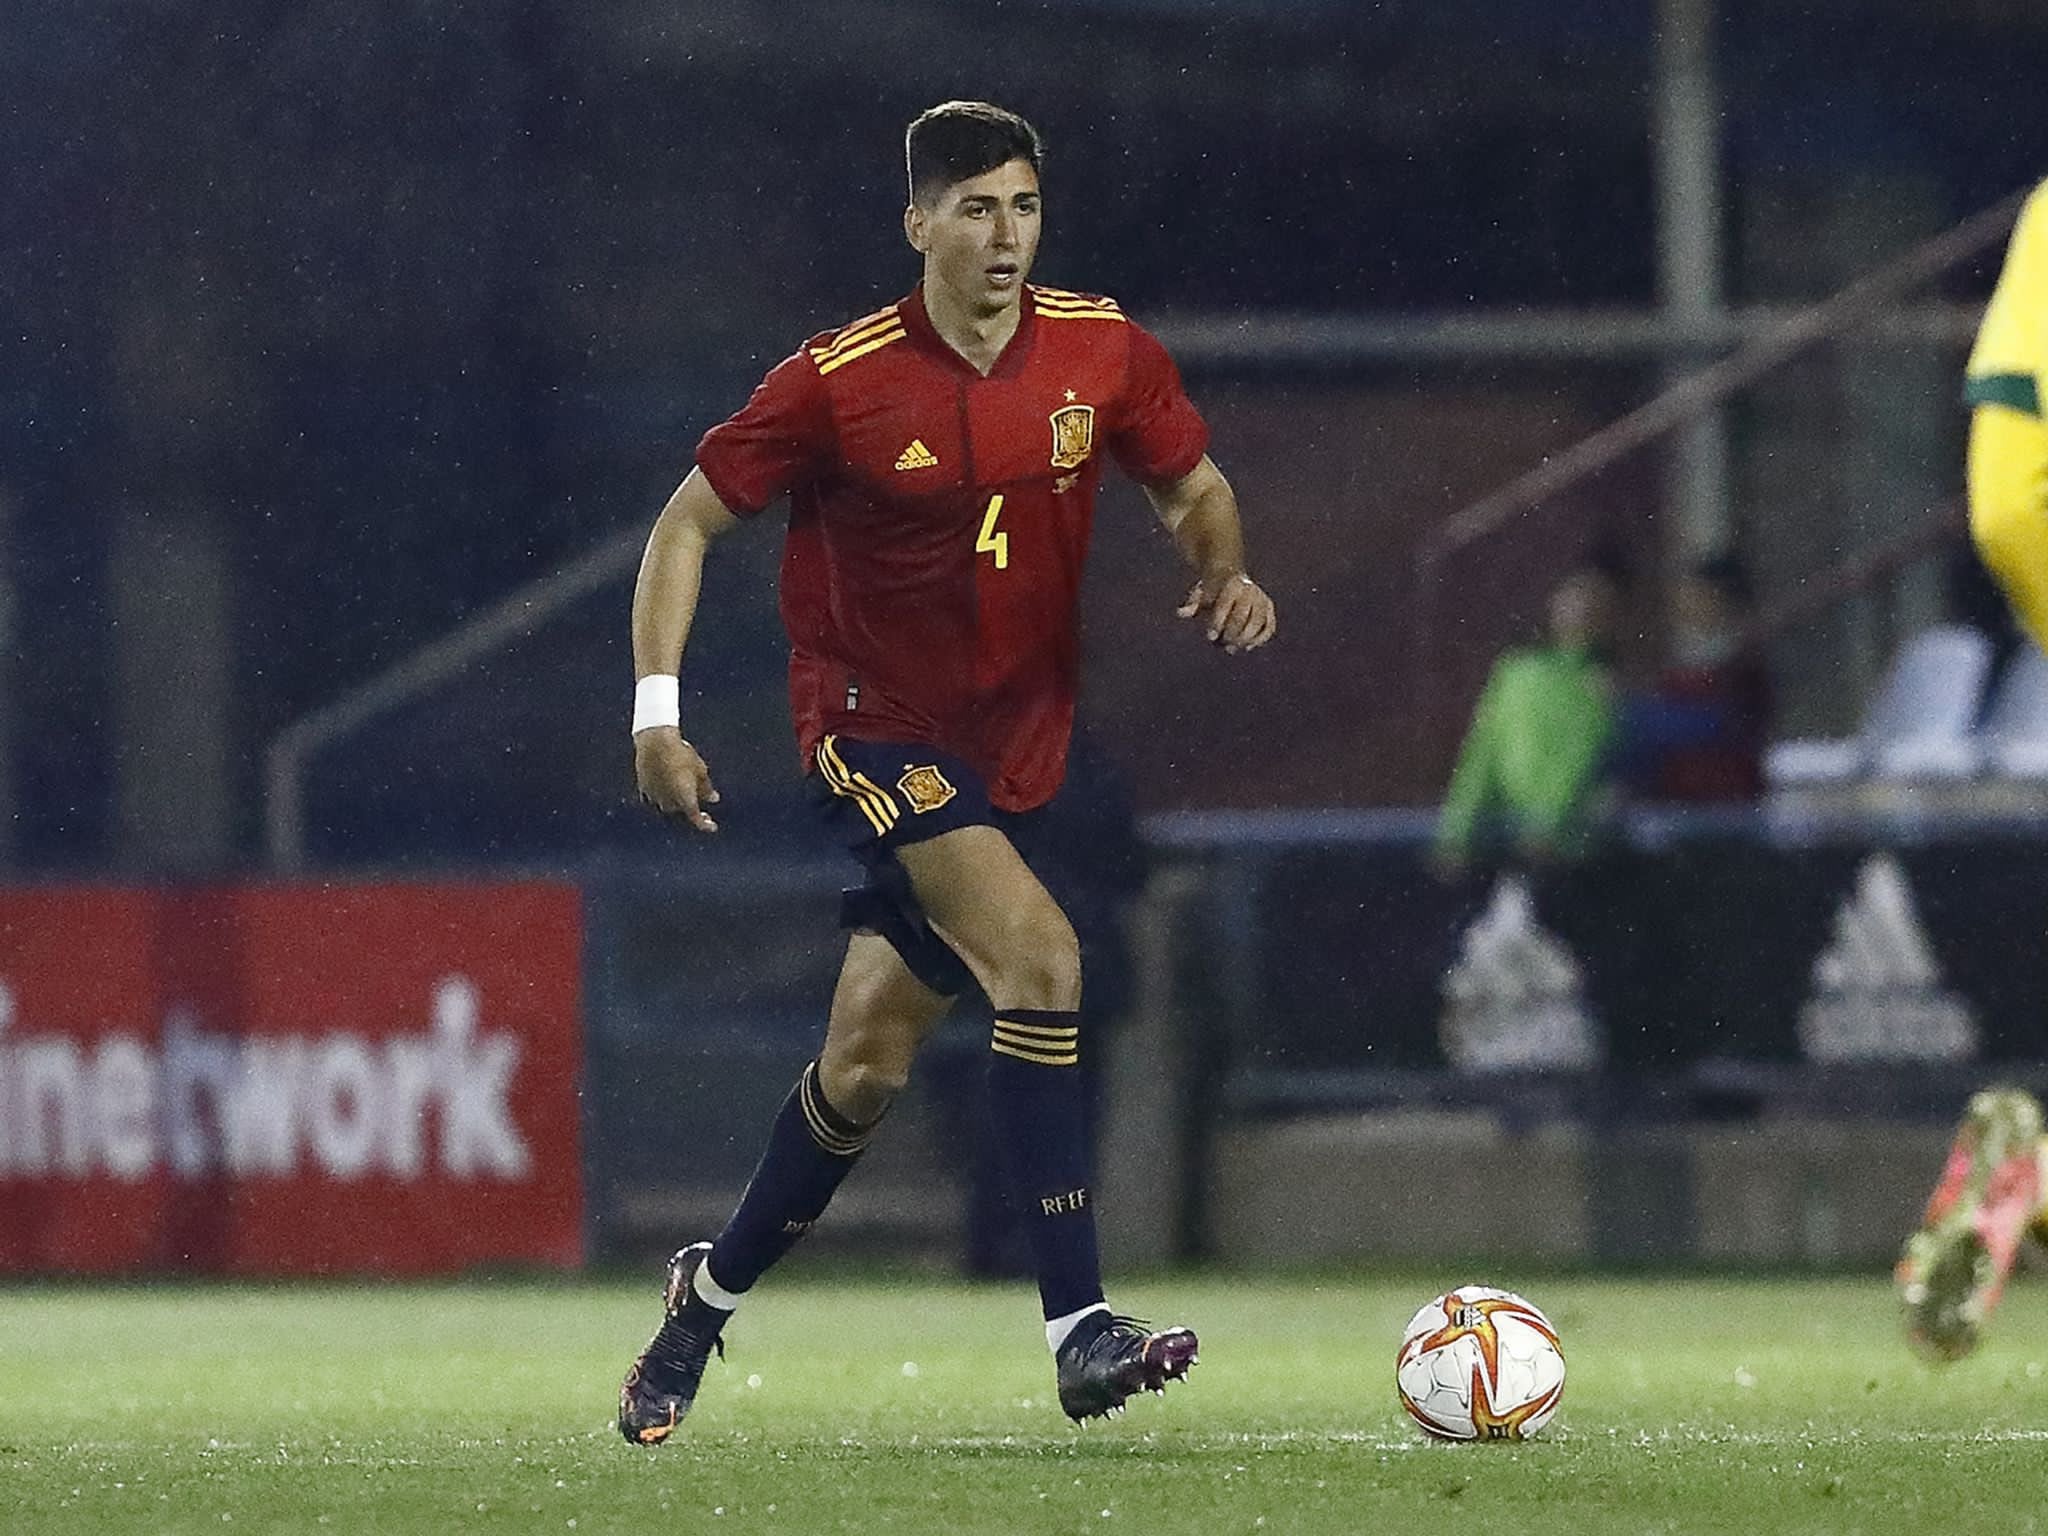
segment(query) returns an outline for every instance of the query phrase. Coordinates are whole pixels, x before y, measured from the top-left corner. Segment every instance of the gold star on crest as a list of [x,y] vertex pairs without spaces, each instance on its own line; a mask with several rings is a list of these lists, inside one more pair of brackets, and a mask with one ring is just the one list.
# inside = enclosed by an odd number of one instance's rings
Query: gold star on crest
[[1077,399],[1077,392],[1069,387],[1064,392],[1064,398],[1066,402],[1071,403]]

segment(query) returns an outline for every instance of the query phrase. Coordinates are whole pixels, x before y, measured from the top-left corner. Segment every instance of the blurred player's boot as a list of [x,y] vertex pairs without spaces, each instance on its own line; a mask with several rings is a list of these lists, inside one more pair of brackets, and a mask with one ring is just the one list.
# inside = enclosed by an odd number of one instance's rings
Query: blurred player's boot
[[1198,1340],[1193,1332],[1181,1326],[1154,1332],[1148,1324],[1104,1311],[1080,1320],[1055,1354],[1059,1402],[1066,1414],[1076,1421],[1120,1411],[1128,1398],[1139,1391],[1163,1392],[1166,1382],[1183,1379],[1198,1359]]
[[628,1441],[653,1447],[667,1439],[690,1409],[713,1349],[724,1356],[720,1331],[729,1313],[709,1305],[694,1294],[691,1283],[711,1250],[710,1242],[700,1242],[677,1252],[669,1261],[664,1319],[654,1338],[629,1369],[620,1388],[619,1429]]
[[1895,1281],[1905,1307],[1909,1338],[1918,1349],[1938,1360],[1957,1360],[1975,1348],[1984,1322],[1999,1299],[2024,1234],[2041,1210],[2043,1112],[2032,1095],[2017,1089],[1987,1089],[1974,1095],[1959,1126],[1944,1173],[1929,1201],[1920,1230],[1909,1239],[1895,1271]]

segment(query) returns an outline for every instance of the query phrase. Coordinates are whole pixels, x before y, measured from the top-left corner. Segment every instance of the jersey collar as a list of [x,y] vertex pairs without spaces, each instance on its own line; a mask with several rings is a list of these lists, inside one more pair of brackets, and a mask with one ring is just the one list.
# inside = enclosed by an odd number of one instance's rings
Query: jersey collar
[[[921,282],[898,306],[907,332],[915,342],[973,379],[985,377],[972,364],[941,337],[930,320],[925,307]],[[1018,327],[998,358],[987,378],[1009,378],[1020,374],[1030,353],[1035,334],[1035,292],[1029,284],[1024,284],[1020,301],[1021,309]]]

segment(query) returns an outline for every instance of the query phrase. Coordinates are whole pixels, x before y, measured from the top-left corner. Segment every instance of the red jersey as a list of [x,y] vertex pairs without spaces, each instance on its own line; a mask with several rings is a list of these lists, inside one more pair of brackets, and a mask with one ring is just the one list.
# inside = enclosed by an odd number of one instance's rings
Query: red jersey
[[1078,677],[1077,601],[1104,451],[1137,481],[1157,485],[1183,478],[1204,456],[1208,434],[1164,348],[1110,300],[1027,284],[1017,331],[986,378],[933,330],[919,293],[833,332],[821,334],[769,373],[742,411],[704,436],[696,462],[720,500],[737,515],[753,516],[787,491],[791,510],[781,574],[781,612],[792,648],[789,672],[792,716],[805,762],[823,734],[935,744],[978,768],[997,807],[1024,811],[1050,800],[1063,776]]

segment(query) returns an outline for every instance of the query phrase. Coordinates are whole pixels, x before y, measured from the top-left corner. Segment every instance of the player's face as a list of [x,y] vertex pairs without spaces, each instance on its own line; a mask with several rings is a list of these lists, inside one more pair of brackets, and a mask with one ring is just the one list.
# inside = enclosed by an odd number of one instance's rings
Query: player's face
[[928,207],[913,203],[906,213],[906,233],[912,245],[925,257],[926,287],[940,286],[974,313],[995,313],[1016,303],[1034,258],[1040,234],[1041,204],[1037,172],[1021,158],[945,188]]

